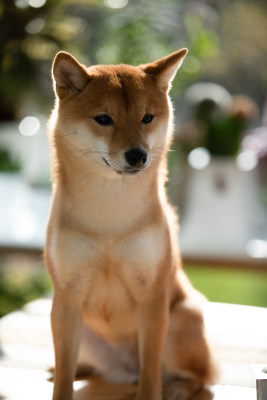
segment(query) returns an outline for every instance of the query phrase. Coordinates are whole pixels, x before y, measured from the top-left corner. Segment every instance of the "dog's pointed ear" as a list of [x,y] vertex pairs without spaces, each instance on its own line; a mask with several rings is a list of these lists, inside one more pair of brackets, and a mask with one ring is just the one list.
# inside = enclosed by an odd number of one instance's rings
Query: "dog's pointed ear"
[[56,56],[53,63],[52,71],[54,82],[54,88],[59,98],[63,98],[71,91],[81,92],[89,81],[89,76],[84,65],[81,64],[72,56],[69,53],[61,51]]
[[160,89],[165,90],[170,90],[170,85],[175,75],[182,63],[184,58],[188,52],[187,48],[183,48],[164,57],[154,62],[147,64],[143,65],[142,68],[146,73],[154,77]]

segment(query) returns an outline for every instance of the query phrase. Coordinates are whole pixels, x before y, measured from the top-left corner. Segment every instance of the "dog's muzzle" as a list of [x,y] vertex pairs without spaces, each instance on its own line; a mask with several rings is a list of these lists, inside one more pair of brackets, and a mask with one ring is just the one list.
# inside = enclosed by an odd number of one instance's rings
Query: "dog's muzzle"
[[140,148],[132,148],[124,153],[124,157],[127,164],[122,168],[118,169],[114,167],[111,163],[104,158],[103,159],[106,165],[113,169],[116,172],[121,175],[134,175],[139,173],[143,171],[144,170],[148,159],[148,155],[146,151]]

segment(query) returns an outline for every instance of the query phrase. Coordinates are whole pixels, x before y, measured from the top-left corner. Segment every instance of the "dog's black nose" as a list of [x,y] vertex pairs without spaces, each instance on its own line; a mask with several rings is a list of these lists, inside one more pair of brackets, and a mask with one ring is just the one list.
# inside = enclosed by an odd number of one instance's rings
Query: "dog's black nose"
[[137,148],[135,148],[125,152],[125,156],[127,163],[131,166],[138,166],[138,167],[142,166],[146,163],[147,159],[147,153],[145,150]]

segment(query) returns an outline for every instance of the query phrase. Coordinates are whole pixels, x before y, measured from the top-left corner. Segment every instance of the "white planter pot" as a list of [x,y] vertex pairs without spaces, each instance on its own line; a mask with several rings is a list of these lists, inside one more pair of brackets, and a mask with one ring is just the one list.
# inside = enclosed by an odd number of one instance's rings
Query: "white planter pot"
[[202,170],[197,170],[190,168],[188,179],[186,192],[185,213],[182,221],[180,239],[183,255],[207,257],[241,258],[247,257],[247,244],[252,235],[253,229],[253,223],[257,210],[257,182],[255,170],[245,172],[238,169],[234,159],[230,158],[213,158],[208,166]]
[[6,173],[0,173],[0,247],[39,249],[43,248],[45,239],[46,223],[48,215],[51,194],[49,189],[33,187],[26,183],[20,174]]

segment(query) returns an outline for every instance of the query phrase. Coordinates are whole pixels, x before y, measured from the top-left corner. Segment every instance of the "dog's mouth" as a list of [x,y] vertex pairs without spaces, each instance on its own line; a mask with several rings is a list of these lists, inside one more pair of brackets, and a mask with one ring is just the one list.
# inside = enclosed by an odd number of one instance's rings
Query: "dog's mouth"
[[103,159],[104,163],[114,171],[118,174],[121,175],[134,175],[139,173],[143,171],[144,169],[144,167],[135,168],[131,167],[125,167],[121,169],[120,170],[116,169],[110,165],[108,161],[104,158]]

